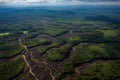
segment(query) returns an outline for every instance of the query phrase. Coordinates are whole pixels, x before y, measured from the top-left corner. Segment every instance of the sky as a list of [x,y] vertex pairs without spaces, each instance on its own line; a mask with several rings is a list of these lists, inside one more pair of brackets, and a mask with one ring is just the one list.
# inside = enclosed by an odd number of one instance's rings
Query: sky
[[32,3],[33,1],[33,3],[42,2],[40,3],[45,2],[61,2],[74,1],[82,1],[95,2],[109,2],[113,1],[111,2],[116,1],[120,1],[120,0],[0,0],[0,2],[13,3],[19,3],[17,2],[23,3],[27,3],[28,2]]
[[104,4],[108,4],[106,5],[112,4],[117,5],[115,4],[120,5],[120,0],[0,0],[0,3],[4,4],[2,3],[8,4],[12,4],[10,3],[15,4],[13,3],[17,4],[21,3],[19,4],[23,3],[21,4],[26,3],[53,3],[51,4],[56,3],[54,4],[58,3],[67,4],[65,3],[69,4],[69,1],[71,5],[71,3],[74,4],[91,4],[89,5],[94,4],[99,5]]

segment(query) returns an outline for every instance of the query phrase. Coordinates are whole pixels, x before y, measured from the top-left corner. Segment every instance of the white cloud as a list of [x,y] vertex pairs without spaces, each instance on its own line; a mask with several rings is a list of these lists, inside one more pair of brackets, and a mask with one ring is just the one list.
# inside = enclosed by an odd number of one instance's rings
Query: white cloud
[[1,2],[14,3],[18,3],[18,2],[22,3],[33,2],[58,2],[62,0],[0,0],[0,2]]
[[[69,3],[65,1],[70,1],[72,3],[83,3],[81,2],[87,3],[93,1],[98,1],[96,2],[101,1],[102,2],[106,1],[110,2],[108,1],[120,1],[120,0],[0,0],[0,4],[1,2],[8,3],[40,3],[38,2],[45,3],[53,3],[60,2]],[[85,2],[86,1],[88,2]]]

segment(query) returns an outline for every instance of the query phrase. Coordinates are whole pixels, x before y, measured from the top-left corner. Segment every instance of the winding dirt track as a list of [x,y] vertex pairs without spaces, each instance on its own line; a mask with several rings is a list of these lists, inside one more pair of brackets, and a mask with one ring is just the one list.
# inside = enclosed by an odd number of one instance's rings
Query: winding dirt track
[[27,61],[26,56],[24,54],[23,57],[25,63],[29,69],[29,72],[33,75],[36,80],[39,80],[33,72],[31,68],[31,67]]
[[[26,45],[22,44],[22,40],[20,38],[19,41],[20,45],[24,48],[25,51],[23,55],[22,54],[25,63],[29,70],[29,72],[35,79],[36,80],[40,80],[33,71],[26,57],[26,54],[29,53],[31,54],[29,54],[30,56],[30,60],[31,60],[36,63],[40,63],[44,65],[46,67],[43,67],[47,70],[45,71],[49,71],[49,75],[51,78],[51,80],[56,80],[57,77],[61,74],[60,67],[68,61],[72,56],[73,55],[77,45],[72,47],[72,49],[71,49],[69,57],[64,60],[60,63],[59,63],[58,67],[58,71],[55,70],[53,66],[46,61],[45,57],[42,57],[42,60],[37,60],[39,59],[34,58],[33,53],[32,51],[28,49]],[[76,67],[75,68],[75,72],[74,70],[76,76],[77,74],[77,76],[71,78],[74,80],[76,80],[78,75],[79,77],[81,73],[80,68],[82,70],[84,67],[90,65],[98,60],[101,61],[109,61],[107,60],[99,59],[95,59],[95,60],[88,62],[84,64],[79,65],[79,68],[78,66]],[[73,36],[73,32],[70,30],[68,33],[72,36]],[[115,60],[111,59],[109,60],[113,61]],[[49,49],[45,52],[46,54]],[[85,43],[87,42],[83,42],[81,43]]]
[[26,58],[26,54],[25,56],[26,53],[27,54],[29,50],[28,50],[27,46],[22,44],[22,40],[20,39],[19,38],[20,46],[21,44],[22,48],[23,46],[26,51],[25,54],[22,54],[24,55],[22,55],[25,63],[29,69],[29,71],[33,77],[37,80],[39,80],[36,76],[32,70],[32,69]]
[[20,39],[19,38],[19,42],[22,47],[25,47],[23,48],[27,51],[22,55],[25,63],[29,69],[30,74],[37,80],[39,80],[36,76],[31,67],[26,58],[26,57],[25,53],[26,55],[29,51],[31,58],[31,60],[37,63],[41,63],[44,64],[46,69],[49,70],[50,76],[51,76],[51,80],[55,80],[56,77],[53,75],[53,70],[50,68],[52,68],[50,64],[48,64],[43,58],[43,61],[38,61],[38,60],[33,58],[33,56],[32,52],[28,50],[27,46],[22,44],[22,40]]
[[93,66],[99,63],[104,62],[109,62],[116,61],[120,61],[120,59],[104,59],[106,60],[102,59],[96,59],[92,60],[83,64],[79,65],[81,66],[76,66],[74,71],[75,73],[73,76],[72,74],[73,78],[72,76],[73,80],[78,80],[78,77],[82,75],[84,71],[85,68],[89,66]]

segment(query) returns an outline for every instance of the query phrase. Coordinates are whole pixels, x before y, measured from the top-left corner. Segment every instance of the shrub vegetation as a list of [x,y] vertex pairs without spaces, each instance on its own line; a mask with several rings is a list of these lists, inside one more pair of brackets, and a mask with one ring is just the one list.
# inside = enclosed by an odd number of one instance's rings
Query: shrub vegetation
[[0,63],[0,80],[10,80],[14,77],[18,75],[23,71],[24,67],[24,63],[21,57],[20,56],[17,60],[6,62],[8,63],[4,62],[6,63]]

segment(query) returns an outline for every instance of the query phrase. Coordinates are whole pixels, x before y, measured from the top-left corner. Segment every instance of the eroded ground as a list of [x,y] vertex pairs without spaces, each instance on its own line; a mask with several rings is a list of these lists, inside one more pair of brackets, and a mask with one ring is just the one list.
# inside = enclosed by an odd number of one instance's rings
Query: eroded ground
[[[119,80],[120,78],[120,68],[119,70],[120,64],[120,25],[116,22],[113,23],[104,21],[90,20],[84,20],[60,19],[56,19],[54,20],[50,18],[42,18],[44,19],[39,19],[35,22],[30,19],[31,24],[25,23],[27,24],[17,24],[19,23],[14,24],[9,27],[8,25],[4,25],[5,29],[1,27],[0,40],[0,80]],[[106,17],[103,18],[106,19]]]

